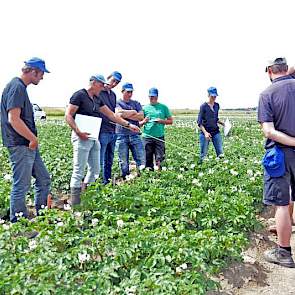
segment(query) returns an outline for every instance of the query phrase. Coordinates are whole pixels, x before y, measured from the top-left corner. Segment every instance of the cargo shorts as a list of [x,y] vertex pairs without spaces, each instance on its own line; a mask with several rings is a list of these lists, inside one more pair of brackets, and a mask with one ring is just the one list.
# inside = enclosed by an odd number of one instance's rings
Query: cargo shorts
[[271,177],[264,169],[264,186],[263,199],[263,203],[267,205],[283,206],[287,206],[290,202],[290,200],[295,201],[295,148],[282,148],[285,155],[285,163],[286,171],[284,175],[280,177]]

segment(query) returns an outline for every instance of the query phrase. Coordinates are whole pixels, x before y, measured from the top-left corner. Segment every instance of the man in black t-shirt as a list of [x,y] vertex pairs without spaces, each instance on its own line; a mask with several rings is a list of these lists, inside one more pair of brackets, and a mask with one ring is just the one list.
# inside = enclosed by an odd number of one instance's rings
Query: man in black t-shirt
[[25,62],[25,66],[22,69],[22,76],[14,78],[8,83],[3,92],[1,102],[1,126],[3,145],[8,148],[12,169],[13,177],[13,182],[10,200],[10,218],[11,222],[17,221],[18,217],[27,217],[28,215],[25,199],[25,197],[30,188],[32,175],[36,179],[35,184],[35,206],[38,215],[40,209],[47,205],[47,199],[50,188],[50,176],[39,154],[37,132],[34,120],[33,109],[27,91],[27,86],[31,84],[37,85],[43,78],[44,72],[50,73],[45,67],[45,63],[42,59],[34,57]]
[[80,131],[75,121],[75,115],[78,114],[94,117],[100,117],[100,112],[104,114],[108,119],[124,126],[138,133],[141,130],[136,126],[131,124],[110,110],[103,102],[99,96],[100,92],[104,89],[106,82],[103,75],[93,75],[90,79],[90,86],[86,89],[82,89],[74,93],[66,110],[66,121],[72,129],[72,135],[73,151],[74,155],[73,160],[73,171],[70,184],[71,189],[72,205],[80,204],[81,200],[80,198],[82,187],[82,180],[84,177],[84,173],[86,165],[87,164],[88,171],[84,180],[84,187],[89,183],[93,182],[98,178],[100,165],[99,166],[100,144],[97,138],[90,138],[88,133]]

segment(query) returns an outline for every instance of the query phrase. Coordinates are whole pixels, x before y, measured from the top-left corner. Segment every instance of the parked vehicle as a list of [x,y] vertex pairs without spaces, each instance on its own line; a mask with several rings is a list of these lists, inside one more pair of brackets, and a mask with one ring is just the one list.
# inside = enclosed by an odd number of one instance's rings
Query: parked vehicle
[[46,114],[37,104],[33,103],[32,106],[33,104],[34,118],[36,120],[46,120]]

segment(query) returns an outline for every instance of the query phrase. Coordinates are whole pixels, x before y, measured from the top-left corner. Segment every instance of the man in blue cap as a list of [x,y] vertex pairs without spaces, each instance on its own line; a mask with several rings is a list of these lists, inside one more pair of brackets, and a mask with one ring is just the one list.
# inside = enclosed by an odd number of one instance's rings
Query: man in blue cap
[[99,161],[100,149],[100,144],[97,138],[89,138],[89,134],[80,130],[79,129],[75,121],[76,114],[78,114],[93,117],[100,117],[102,112],[109,120],[122,125],[137,134],[140,130],[138,127],[121,118],[121,116],[113,112],[104,104],[99,95],[107,83],[103,75],[98,74],[90,77],[89,87],[86,89],[82,89],[74,93],[71,98],[65,114],[66,120],[69,125],[72,129],[73,159],[73,171],[70,184],[71,192],[71,199],[72,205],[76,205],[80,204],[81,200],[82,182],[86,165],[87,165],[88,169],[86,176],[84,180],[83,186],[86,187],[88,183],[92,183],[98,178],[100,165]]
[[144,134],[143,134],[145,150],[146,160],[146,168],[153,170],[155,165],[157,169],[161,169],[161,164],[165,158],[165,125],[169,125],[173,124],[173,120],[172,115],[168,107],[163,104],[158,102],[158,89],[153,87],[154,88],[149,89],[149,96],[150,104],[144,106],[144,120],[140,122],[140,125],[144,125]]
[[220,108],[218,103],[216,103],[216,99],[218,95],[216,87],[210,87],[207,89],[208,95],[208,101],[202,104],[198,116],[198,125],[200,129],[200,162],[202,162],[208,153],[209,143],[212,140],[215,150],[217,157],[223,154],[222,139],[218,124],[224,125],[224,123],[220,121],[218,113]]
[[295,125],[294,117],[295,109],[295,81],[288,73],[288,66],[285,58],[280,57],[270,61],[265,69],[272,83],[260,94],[258,110],[258,121],[261,125],[264,134],[267,139],[265,144],[266,152],[263,160],[264,170],[264,196],[263,200],[264,204],[276,206],[276,212],[275,217],[278,240],[278,247],[264,253],[265,259],[269,262],[281,265],[287,267],[294,268],[295,264],[292,256],[290,243],[292,227],[292,222],[289,211],[290,195],[290,188],[292,200],[295,199]]
[[[116,128],[118,153],[122,177],[124,179],[130,174],[129,167],[129,150],[131,150],[132,156],[136,163],[136,165],[139,170],[143,168],[145,164],[144,149],[143,144],[141,138],[139,134],[131,130],[129,130],[117,124]],[[139,121],[143,120],[144,115],[143,114],[142,106],[138,101],[131,99],[133,94],[133,85],[130,83],[125,83],[122,87],[122,98],[117,102],[116,111],[122,118],[126,119],[129,123],[134,125],[139,126]]]
[[[111,177],[115,146],[116,140],[115,126],[105,115],[101,114],[102,121],[99,139],[101,147],[100,154],[100,162],[103,180],[104,185],[110,182]],[[108,84],[105,85],[105,90],[101,91],[99,96],[103,103],[113,112],[115,112],[116,104],[116,94],[112,89],[118,85],[122,79],[122,75],[118,71],[114,71],[111,75],[107,77]]]
[[44,74],[49,72],[46,68],[44,60],[34,57],[25,62],[20,78],[14,78],[8,83],[3,92],[1,103],[1,127],[3,144],[8,148],[10,160],[12,165],[13,181],[10,202],[10,218],[11,222],[16,222],[18,216],[28,217],[28,213],[26,205],[25,197],[30,188],[32,175],[36,179],[35,184],[35,204],[37,215],[42,207],[47,205],[47,198],[49,193],[51,180],[48,172],[39,153],[37,132],[34,120],[34,114],[32,105],[27,92],[27,86],[31,84],[38,85]]

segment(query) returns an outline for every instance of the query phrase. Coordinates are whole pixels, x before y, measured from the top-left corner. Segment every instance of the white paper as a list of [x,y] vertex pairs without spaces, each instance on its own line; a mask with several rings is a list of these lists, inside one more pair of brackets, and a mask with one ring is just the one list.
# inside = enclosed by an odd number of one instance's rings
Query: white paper
[[86,132],[90,134],[89,137],[89,139],[96,140],[98,140],[100,130],[101,126],[102,119],[98,117],[88,116],[86,115],[76,114],[75,119],[76,124],[78,128],[81,132]]
[[224,136],[227,136],[228,135],[230,130],[231,130],[232,125],[227,117],[224,124]]

